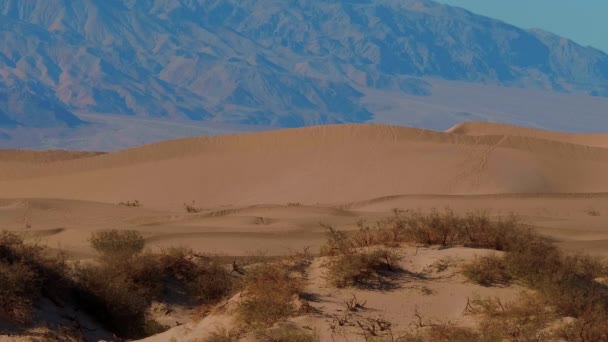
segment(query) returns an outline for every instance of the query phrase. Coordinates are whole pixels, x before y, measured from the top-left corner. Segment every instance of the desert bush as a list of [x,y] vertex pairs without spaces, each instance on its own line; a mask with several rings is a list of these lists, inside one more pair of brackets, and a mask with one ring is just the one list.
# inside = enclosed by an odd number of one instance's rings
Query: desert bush
[[328,256],[333,256],[341,254],[349,254],[353,252],[354,248],[352,242],[344,231],[339,230],[332,226],[328,225],[321,224],[322,227],[326,228],[327,232],[327,238],[326,243],[322,246],[320,251],[321,255]]
[[25,325],[31,321],[33,314],[33,308],[34,300],[37,299],[40,289],[40,282],[37,274],[30,269],[27,265],[21,263],[9,264],[0,262],[0,318],[17,325]]
[[224,327],[219,327],[216,331],[212,332],[208,337],[202,340],[195,340],[191,342],[235,342],[239,340],[243,334],[242,332],[237,329],[233,329],[229,330]]
[[595,279],[606,275],[606,267],[603,261],[594,257],[575,255],[566,255],[548,242],[542,239],[531,239],[514,246],[505,256],[505,263],[510,274],[514,277],[521,280],[526,284],[542,293],[546,299],[561,315],[577,317],[585,313],[591,308],[598,308],[602,310],[608,310],[608,287],[596,281]]
[[192,203],[184,203],[184,208],[187,213],[198,213],[202,212],[202,209],[196,206],[195,201],[190,202]]
[[529,293],[522,293],[520,299],[510,302],[504,302],[497,298],[475,299],[468,303],[466,313],[478,315],[480,319],[479,333],[486,338],[492,337],[496,340],[525,341],[548,341],[551,335],[546,329],[556,318],[554,313],[542,297]]
[[294,300],[302,290],[303,285],[302,280],[293,276],[289,270],[277,264],[264,264],[253,267],[249,272],[244,282],[244,299],[239,306],[239,314],[242,320],[249,323],[257,323],[265,325],[274,323],[291,315],[295,312]]
[[[76,294],[84,309],[96,318],[110,330],[126,337],[145,337],[164,328],[145,317],[152,300],[164,301],[170,293],[187,294],[189,300],[197,303],[210,304],[216,303],[230,293],[233,287],[232,280],[227,270],[213,258],[198,256],[189,249],[175,248],[164,250],[159,254],[141,253],[146,243],[138,233],[110,231],[93,235],[90,242],[100,253],[102,258],[98,264],[79,265],[75,268]],[[123,322],[131,322],[126,326]]]
[[316,342],[320,341],[318,336],[311,331],[307,331],[294,325],[283,325],[276,328],[270,329],[265,330],[256,332],[256,340],[263,342]]
[[221,264],[217,258],[197,255],[192,250],[184,248],[171,248],[163,251],[157,258],[158,265],[157,270],[162,276],[162,282],[181,286],[189,294],[191,298],[200,303],[207,304],[214,303],[222,299],[232,292],[236,285],[237,279],[233,277],[223,264]]
[[111,230],[94,233],[89,240],[93,248],[104,257],[109,258],[115,258],[122,259],[131,257],[142,252],[145,245],[145,241],[142,235],[138,231],[124,230]]
[[226,297],[235,288],[235,282],[227,270],[221,265],[215,262],[210,262],[199,268],[199,273],[188,285],[188,289],[193,297],[198,301],[206,304],[218,302],[220,300]]
[[508,272],[504,259],[501,256],[493,255],[478,257],[473,261],[463,266],[463,274],[473,282],[483,286],[508,285],[511,280],[511,276]]
[[501,339],[497,339],[492,336],[485,337],[478,332],[470,328],[457,326],[448,322],[442,322],[440,323],[434,323],[427,328],[422,335],[423,337],[422,341],[445,342],[472,342],[501,341]]
[[68,288],[70,283],[68,268],[63,257],[51,255],[46,249],[38,245],[25,243],[21,237],[12,233],[0,232],[0,316],[13,323],[20,325],[28,323],[32,317],[34,304],[43,296],[53,299],[64,297],[66,288]]
[[142,205],[140,201],[139,200],[135,200],[133,201],[119,202],[119,206],[134,207],[141,207]]
[[405,239],[427,245],[435,245],[448,246],[454,244],[459,236],[461,220],[459,216],[455,215],[453,211],[447,209],[443,214],[435,210],[428,214],[424,214],[419,212],[405,212],[398,214],[395,219],[398,226],[402,227]]
[[402,240],[427,245],[439,245],[446,247],[457,245],[478,248],[487,248],[502,251],[508,250],[510,245],[516,244],[532,235],[531,231],[520,223],[516,216],[512,215],[503,218],[491,219],[487,212],[474,212],[459,216],[447,208],[444,212],[434,210],[427,214],[419,212],[406,211],[404,212],[396,211],[394,218],[387,223],[388,229],[399,233],[391,233]]
[[554,332],[555,337],[561,340],[569,342],[585,342],[608,341],[608,314],[604,312],[598,312],[593,310],[583,314],[578,318],[557,328]]
[[145,328],[147,324],[146,311],[153,296],[150,290],[140,285],[123,269],[119,270],[107,265],[97,267],[91,266],[77,267],[76,274],[77,287],[75,291],[75,295],[83,310],[89,313],[110,330],[124,337],[140,338],[151,334]]
[[351,253],[339,255],[331,259],[328,264],[328,269],[327,278],[330,284],[338,287],[357,286],[372,286],[377,284],[383,280],[384,276],[387,272],[393,272],[398,270],[396,263],[399,259],[398,255],[388,249],[383,248],[369,251],[359,251]]

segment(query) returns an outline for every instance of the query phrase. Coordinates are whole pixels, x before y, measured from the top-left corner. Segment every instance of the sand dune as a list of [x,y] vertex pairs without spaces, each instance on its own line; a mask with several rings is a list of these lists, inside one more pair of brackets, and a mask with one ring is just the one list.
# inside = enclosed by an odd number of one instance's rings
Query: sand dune
[[[349,125],[316,127],[259,133],[175,140],[112,153],[83,158],[34,163],[4,163],[0,169],[0,189],[4,198],[50,198],[83,200],[111,203],[137,198],[147,206],[155,208],[179,208],[186,202],[193,201],[205,208],[226,205],[281,204],[289,202],[300,202],[309,204],[350,202],[391,195],[414,194],[577,193],[608,191],[608,149],[569,142],[531,137],[533,130],[505,128],[510,134],[499,134],[501,126],[474,124],[475,130],[459,128],[446,133],[402,127],[374,125]],[[589,141],[600,142],[602,136],[592,135]],[[498,133],[482,136],[472,132]],[[576,135],[577,139],[585,143],[584,135]]]
[[509,125],[485,122],[463,122],[447,130],[450,133],[472,136],[495,135],[506,135],[524,137],[531,137],[539,139],[558,141],[581,145],[608,148],[608,133],[593,133],[577,134],[561,132],[556,132],[537,129],[527,128]]
[[[522,220],[565,250],[606,256],[608,239],[608,142],[605,134],[570,134],[541,131],[494,124],[466,123],[444,132],[380,125],[350,125],[315,127],[248,134],[182,139],[105,154],[66,152],[0,151],[0,228],[20,233],[29,241],[39,242],[78,261],[97,257],[88,240],[92,233],[107,229],[136,230],[144,236],[148,251],[183,245],[200,252],[227,256],[230,261],[254,255],[286,255],[306,249],[316,254],[327,237],[321,222],[345,231],[358,229],[362,220],[372,224],[393,215],[392,208],[426,211],[448,207],[460,214],[482,209],[497,217],[516,212]],[[487,288],[472,284],[456,272],[462,263],[486,251],[463,248],[439,249],[401,246],[404,269],[425,273],[425,279],[400,278],[399,289],[387,292],[358,289],[337,290],[326,285],[321,259],[316,259],[309,268],[307,292],[319,300],[315,303],[327,316],[339,311],[353,294],[368,301],[369,313],[360,313],[363,319],[380,313],[398,328],[409,326],[417,309],[428,317],[453,321],[463,325],[474,323],[461,313],[468,297],[476,295],[510,297],[517,295],[519,287]],[[151,337],[149,341],[187,340],[204,336],[229,317],[223,313],[179,325],[165,333]],[[325,317],[311,315],[294,318],[301,326],[313,327],[325,341],[331,337]],[[433,264],[447,258],[456,262],[447,274],[428,272]],[[130,207],[117,204],[138,199],[143,206]],[[184,202],[199,209],[197,213],[185,212]]]

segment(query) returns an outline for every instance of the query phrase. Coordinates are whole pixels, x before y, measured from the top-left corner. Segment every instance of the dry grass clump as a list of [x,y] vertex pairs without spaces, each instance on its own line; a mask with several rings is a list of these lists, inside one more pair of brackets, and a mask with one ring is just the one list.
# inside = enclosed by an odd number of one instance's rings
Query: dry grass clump
[[263,264],[255,266],[249,270],[244,282],[244,298],[239,307],[239,315],[242,320],[249,323],[256,324],[269,325],[292,315],[296,310],[295,302],[303,287],[303,283],[301,279],[293,275],[291,271],[279,264]]
[[508,285],[510,284],[512,278],[507,269],[507,266],[503,257],[495,255],[490,255],[477,258],[473,261],[463,266],[463,274],[472,281],[480,285],[485,286]]

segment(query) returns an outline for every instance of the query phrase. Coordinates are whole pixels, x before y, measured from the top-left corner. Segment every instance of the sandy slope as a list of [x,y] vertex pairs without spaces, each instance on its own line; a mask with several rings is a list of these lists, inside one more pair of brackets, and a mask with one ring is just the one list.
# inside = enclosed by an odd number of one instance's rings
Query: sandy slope
[[0,189],[4,198],[61,198],[115,203],[122,200],[138,199],[148,206],[158,208],[176,208],[192,200],[205,207],[295,202],[313,203],[338,203],[361,200],[390,195],[414,194],[566,193],[608,192],[608,149],[532,137],[522,134],[498,134],[477,136],[429,131],[410,128],[373,125],[341,125],[285,130],[261,133],[176,140],[98,156],[41,164],[3,163],[0,172]]
[[591,133],[579,134],[560,132],[556,132],[537,129],[525,128],[511,125],[483,122],[463,122],[447,130],[450,133],[473,136],[494,135],[508,135],[558,141],[575,144],[598,147],[608,148],[608,133]]

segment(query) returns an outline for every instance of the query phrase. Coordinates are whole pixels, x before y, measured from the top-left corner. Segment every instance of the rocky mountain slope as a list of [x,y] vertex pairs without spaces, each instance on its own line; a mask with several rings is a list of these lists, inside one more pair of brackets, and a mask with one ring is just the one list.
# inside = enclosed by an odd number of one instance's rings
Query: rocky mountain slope
[[608,54],[544,32],[525,30],[459,9],[424,0],[358,0],[354,1],[248,0],[82,0],[0,0],[0,126],[42,127],[77,126],[83,123],[73,113],[107,113],[146,117],[187,119],[218,123],[289,127],[316,124],[371,121],[376,111],[361,100],[369,89],[421,96],[432,94],[433,85],[421,77],[602,95],[608,95]]

